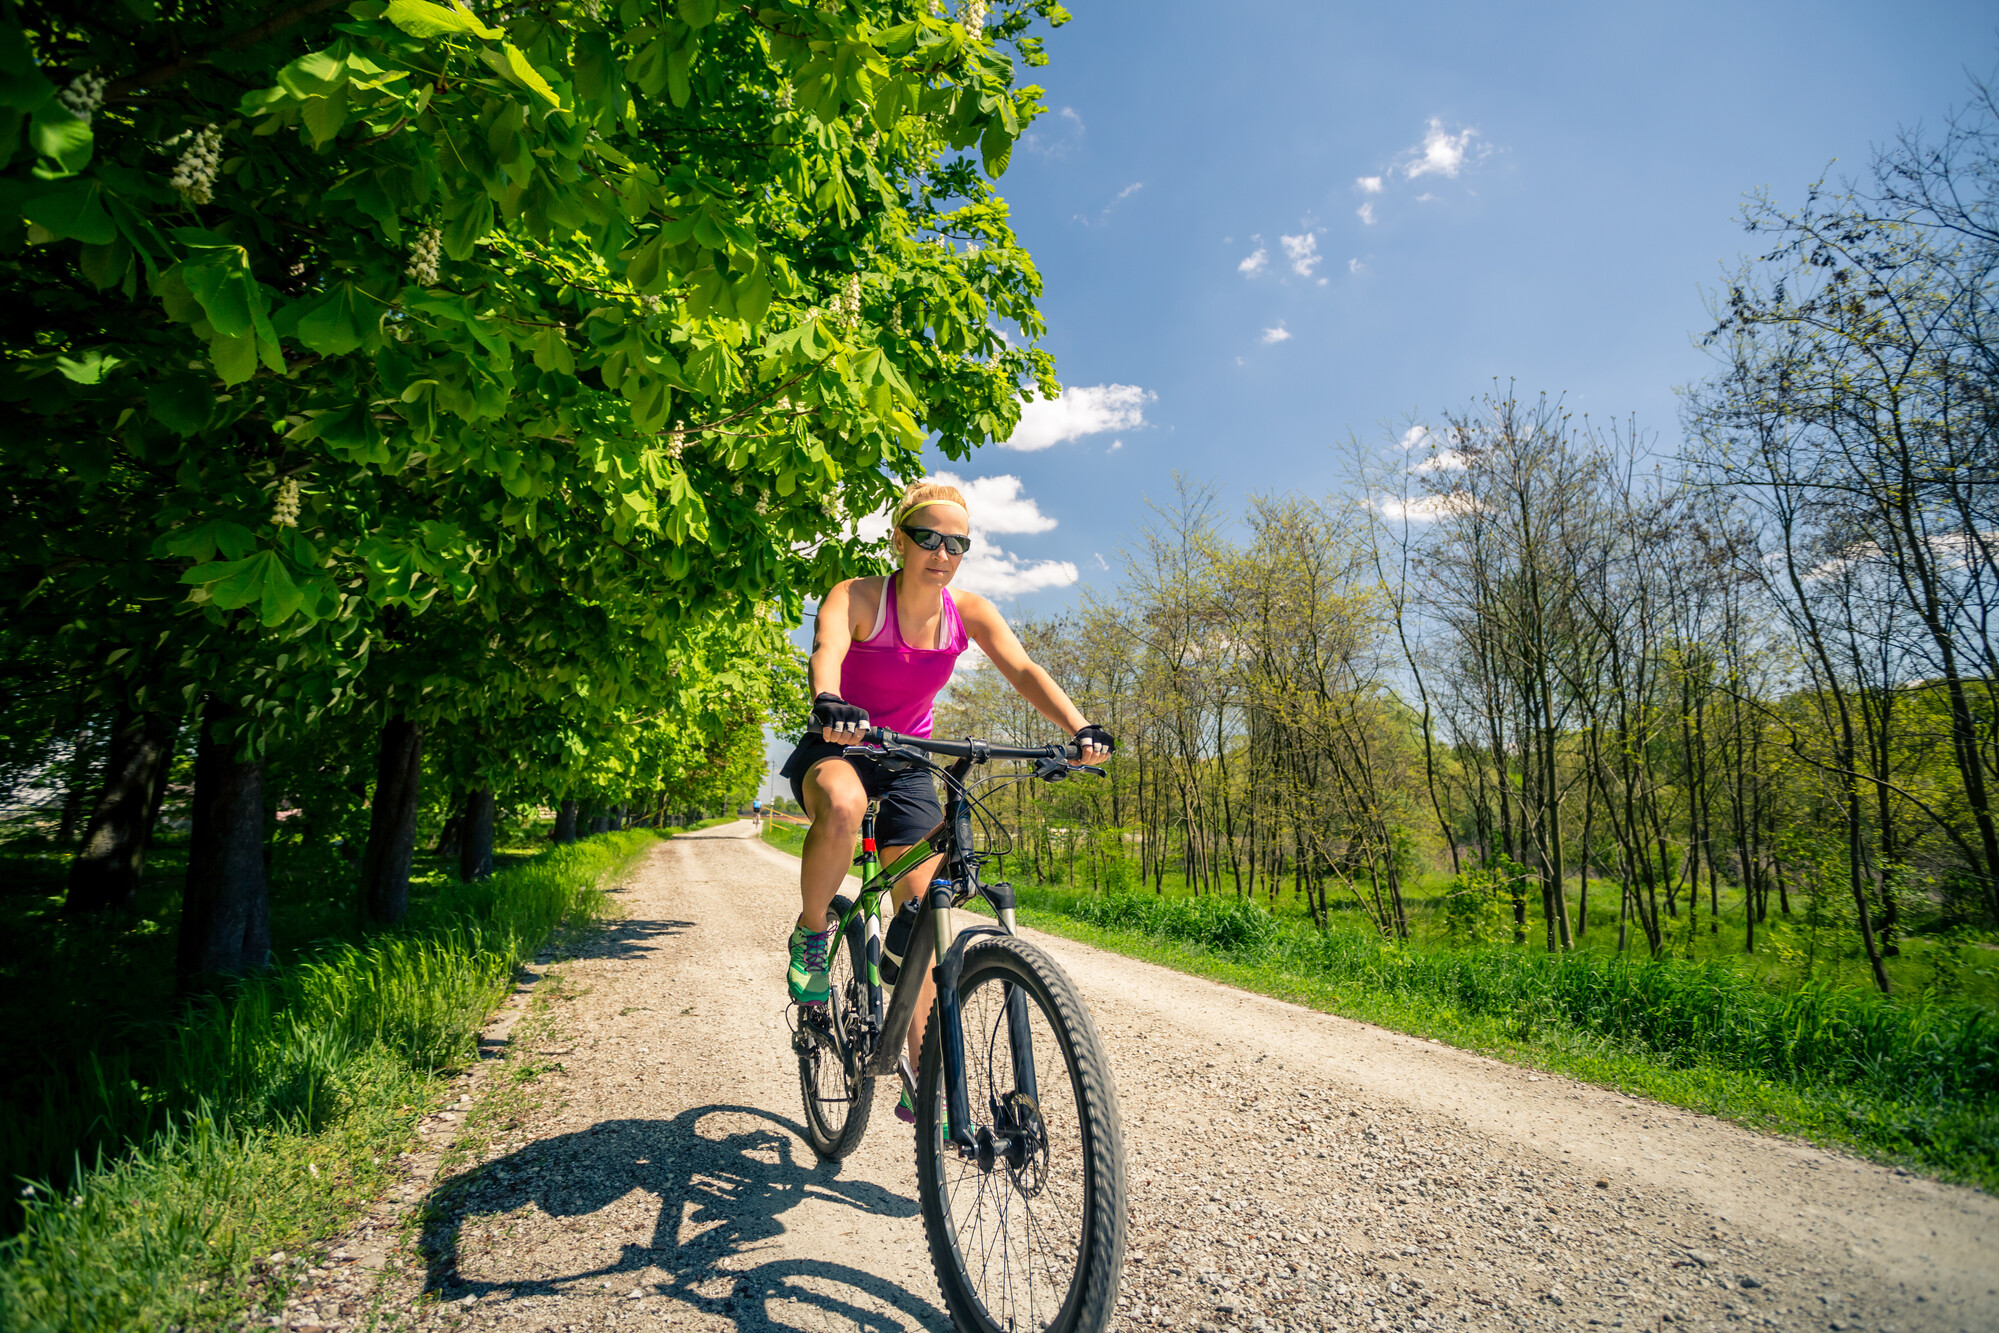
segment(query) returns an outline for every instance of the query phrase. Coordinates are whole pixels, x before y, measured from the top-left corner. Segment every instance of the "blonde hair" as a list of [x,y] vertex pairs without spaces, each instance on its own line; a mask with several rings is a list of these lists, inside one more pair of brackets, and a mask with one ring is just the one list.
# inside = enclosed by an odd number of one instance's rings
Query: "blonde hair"
[[962,493],[955,486],[929,481],[922,481],[909,485],[894,510],[894,522],[899,525],[912,512],[928,505],[941,502],[954,504],[969,513],[969,508]]

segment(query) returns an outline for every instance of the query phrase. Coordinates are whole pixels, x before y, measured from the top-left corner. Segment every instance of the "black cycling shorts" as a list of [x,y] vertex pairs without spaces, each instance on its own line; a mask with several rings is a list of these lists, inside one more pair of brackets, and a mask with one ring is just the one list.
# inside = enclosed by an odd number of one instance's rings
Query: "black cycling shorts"
[[878,848],[912,846],[924,840],[942,821],[943,811],[931,770],[916,765],[897,771],[866,757],[844,755],[845,747],[813,734],[800,741],[779,772],[788,781],[801,806],[805,805],[802,786],[805,775],[815,764],[828,759],[849,763],[860,778],[868,798],[880,803],[874,830]]

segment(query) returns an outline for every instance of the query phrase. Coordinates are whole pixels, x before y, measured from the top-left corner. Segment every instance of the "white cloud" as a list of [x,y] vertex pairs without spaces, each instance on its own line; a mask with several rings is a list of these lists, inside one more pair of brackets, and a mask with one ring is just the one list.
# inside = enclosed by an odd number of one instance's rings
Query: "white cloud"
[[1106,453],[1112,453],[1122,449],[1124,446],[1124,442],[1121,438],[1113,441],[1112,445],[1106,450]]
[[1366,267],[1356,256],[1349,259],[1347,267],[1350,274],[1358,274],[1366,270]]
[[1132,430],[1144,425],[1143,406],[1157,396],[1135,385],[1110,384],[1067,388],[1055,399],[1025,401],[1018,426],[1001,447],[1023,451],[1038,451],[1064,441],[1115,430]]
[[1029,151],[1057,159],[1069,157],[1085,136],[1085,126],[1082,118],[1073,107],[1063,106],[1052,120],[1045,120],[1021,138],[1021,145]]
[[1022,480],[1014,475],[998,475],[967,480],[948,472],[936,472],[929,475],[929,480],[958,488],[965,495],[972,518],[972,528],[975,533],[1034,534],[1052,530],[1059,524],[1056,519],[1041,512],[1035,499],[1021,494]]
[[1116,197],[1116,201],[1121,201],[1131,196],[1143,188],[1143,182],[1134,182],[1121,190]]
[[1383,177],[1377,176],[1356,177],[1356,185],[1364,194],[1379,194],[1383,191],[1384,185]]
[[1467,466],[1467,460],[1463,454],[1454,450],[1444,449],[1416,464],[1411,470],[1416,473],[1461,470]]
[[1431,118],[1422,144],[1405,155],[1403,173],[1410,179],[1426,175],[1439,175],[1449,179],[1457,177],[1469,158],[1477,159],[1472,142],[1478,137],[1476,129],[1467,127],[1454,135],[1446,132],[1440,119]]
[[1315,233],[1309,232],[1296,236],[1281,236],[1280,240],[1293,271],[1302,277],[1310,277],[1322,258],[1318,253]]
[[967,553],[951,586],[956,589],[996,598],[1009,598],[1046,589],[1070,586],[1079,580],[1079,571],[1074,563],[1066,561],[1027,561],[990,543],[980,543]]
[[1260,273],[1266,265],[1268,257],[1268,250],[1260,244],[1255,251],[1238,263],[1238,271],[1252,277]]
[[1100,570],[1108,571],[1110,567],[1101,552],[1095,552],[1094,558]]
[[1379,510],[1385,517],[1396,520],[1406,519],[1415,522],[1430,522],[1446,516],[1462,507],[1449,497],[1438,495],[1425,495],[1410,499],[1406,502],[1393,498],[1385,498],[1379,501]]
[[1430,439],[1430,432],[1427,426],[1415,425],[1405,431],[1398,441],[1399,447],[1406,451],[1427,444]]
[[1293,336],[1281,321],[1278,325],[1265,329],[1262,334],[1260,340],[1264,345],[1271,345],[1288,340]]
[[1364,225],[1374,225],[1376,220],[1373,201],[1363,202],[1356,210],[1356,214],[1362,219]]

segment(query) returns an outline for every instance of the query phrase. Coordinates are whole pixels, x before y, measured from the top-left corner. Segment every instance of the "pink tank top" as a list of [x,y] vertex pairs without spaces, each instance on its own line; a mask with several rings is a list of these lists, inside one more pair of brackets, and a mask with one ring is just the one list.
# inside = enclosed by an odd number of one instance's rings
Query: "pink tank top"
[[957,660],[968,645],[968,637],[948,588],[943,593],[942,646],[924,648],[906,644],[900,632],[896,600],[897,575],[890,575],[883,589],[883,603],[875,631],[867,640],[851,644],[842,668],[842,697],[866,711],[872,725],[924,738],[930,737],[935,698],[949,681]]

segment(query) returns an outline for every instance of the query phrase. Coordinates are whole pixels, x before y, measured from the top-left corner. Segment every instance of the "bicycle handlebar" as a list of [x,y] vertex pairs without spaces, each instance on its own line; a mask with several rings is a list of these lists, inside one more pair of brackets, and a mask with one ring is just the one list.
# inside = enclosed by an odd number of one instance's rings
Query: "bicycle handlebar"
[[958,758],[976,757],[985,759],[1034,761],[1048,759],[1071,761],[1081,758],[1080,747],[1073,743],[1024,748],[993,745],[972,739],[957,741],[947,741],[901,734],[884,728],[869,728],[864,734],[864,743],[891,747],[908,747],[932,754]]

